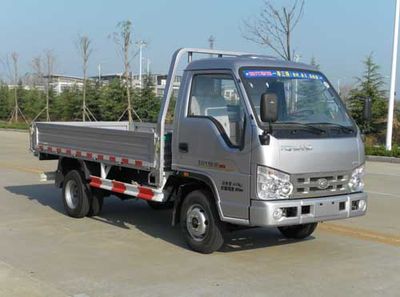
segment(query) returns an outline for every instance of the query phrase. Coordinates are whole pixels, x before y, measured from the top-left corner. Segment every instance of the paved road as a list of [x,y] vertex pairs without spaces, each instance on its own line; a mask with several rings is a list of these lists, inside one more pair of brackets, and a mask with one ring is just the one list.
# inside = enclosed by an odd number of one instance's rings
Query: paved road
[[368,215],[362,218],[322,224],[311,239],[299,242],[285,240],[275,229],[255,229],[237,232],[222,251],[209,255],[201,255],[188,250],[182,240],[179,228],[169,226],[170,215],[168,211],[153,211],[140,201],[120,201],[116,199],[107,199],[103,215],[93,218],[73,219],[64,215],[60,193],[51,183],[38,183],[38,171],[54,169],[55,163],[51,161],[39,162],[27,152],[27,133],[0,131],[0,297],[29,296],[119,297],[146,296],[369,296],[400,296],[400,164],[368,163],[367,188],[370,199]]

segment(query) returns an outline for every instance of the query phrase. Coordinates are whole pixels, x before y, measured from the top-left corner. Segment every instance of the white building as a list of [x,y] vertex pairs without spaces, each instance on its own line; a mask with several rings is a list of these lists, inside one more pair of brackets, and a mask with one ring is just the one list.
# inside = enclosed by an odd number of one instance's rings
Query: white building
[[[74,87],[83,88],[83,78],[81,77],[64,75],[54,74],[50,76],[50,87],[58,94],[62,93],[65,89]],[[150,74],[154,88],[154,91],[157,97],[162,97],[166,86],[167,79],[167,75],[163,74]],[[114,73],[112,74],[103,74],[99,76],[93,76],[88,78],[88,80],[100,82],[102,84],[107,84],[116,79],[120,80],[124,80],[123,73]],[[173,85],[173,91],[176,96],[180,87],[182,76],[176,76]],[[140,88],[140,82],[139,75],[135,75],[129,74],[132,81],[132,86],[135,88]],[[144,80],[146,76],[142,76],[142,80]],[[45,79],[49,78],[46,75],[44,78]]]
[[[63,75],[54,74],[50,76],[50,82],[49,84],[52,89],[58,94],[62,93],[65,89],[75,87],[82,88],[83,86],[83,78],[80,77]],[[44,78],[46,79],[49,77],[45,76]]]
[[[167,79],[167,75],[156,74],[154,75],[155,87],[155,93],[158,94],[156,95],[161,97],[163,96],[166,85]],[[175,96],[176,96],[179,90],[181,84],[182,76],[180,76],[176,75],[173,84],[173,92]]]
[[[167,75],[163,74],[150,74],[154,87],[154,91],[157,97],[162,97],[166,86],[167,79]],[[114,74],[106,74],[94,77],[94,75],[91,79],[99,81],[103,84],[109,84],[112,80],[117,79],[124,79],[123,73],[116,73]],[[132,81],[132,86],[135,88],[140,88],[141,84],[139,75],[133,74],[135,75],[129,74]],[[173,89],[176,95],[180,87],[182,76],[176,76],[173,85]],[[146,75],[142,75],[142,83],[144,80]]]

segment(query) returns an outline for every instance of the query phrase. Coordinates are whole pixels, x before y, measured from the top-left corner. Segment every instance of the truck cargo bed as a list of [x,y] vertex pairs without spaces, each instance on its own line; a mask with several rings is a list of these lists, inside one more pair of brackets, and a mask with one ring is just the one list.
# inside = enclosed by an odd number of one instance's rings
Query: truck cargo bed
[[[145,170],[150,170],[156,167],[156,156],[155,148],[156,138],[155,134],[156,124],[150,123],[107,122],[39,122],[32,125],[31,136],[31,150],[35,152],[41,159],[50,158],[57,156],[69,156],[75,158],[97,161],[114,165],[118,164],[125,167],[130,167]],[[173,132],[169,126],[168,133]]]

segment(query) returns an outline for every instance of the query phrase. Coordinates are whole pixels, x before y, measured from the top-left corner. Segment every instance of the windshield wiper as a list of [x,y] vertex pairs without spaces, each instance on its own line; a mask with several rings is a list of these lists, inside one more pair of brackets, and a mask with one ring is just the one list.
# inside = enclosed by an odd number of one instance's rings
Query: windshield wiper
[[329,125],[339,129],[344,132],[347,133],[353,133],[354,131],[354,129],[350,127],[338,124],[327,122],[320,122],[318,123],[312,123],[312,125]]
[[321,135],[322,134],[326,133],[326,131],[325,130],[314,126],[309,124],[306,124],[298,122],[282,122],[282,124],[294,125],[299,126],[303,128],[305,128],[309,131],[313,133]]

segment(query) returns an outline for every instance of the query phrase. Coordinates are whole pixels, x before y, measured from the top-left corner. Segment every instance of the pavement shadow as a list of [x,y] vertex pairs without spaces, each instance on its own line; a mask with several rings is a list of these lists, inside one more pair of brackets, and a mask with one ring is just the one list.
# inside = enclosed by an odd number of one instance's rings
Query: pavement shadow
[[[102,213],[98,216],[91,219],[117,227],[127,229],[135,228],[155,238],[163,240],[172,244],[183,248],[187,248],[181,233],[180,226],[171,227],[172,210],[154,210],[147,206],[147,203],[141,200],[132,200],[122,201],[112,196],[105,199]],[[299,241],[289,240],[283,237],[276,228],[252,228],[248,229],[241,229],[227,233],[226,243],[219,252],[227,253],[264,248],[294,243]],[[43,205],[51,208],[60,213],[65,214],[64,208],[61,198],[61,191],[52,184],[36,184],[32,185],[8,186],[4,188],[11,193],[37,201]],[[305,240],[311,240],[315,238],[311,237]]]
[[49,207],[60,213],[64,213],[64,208],[63,203],[61,199],[61,191],[54,186],[54,184],[34,184],[32,185],[6,186],[3,188],[11,193],[16,195],[23,196],[30,200],[34,200],[45,206]]
[[220,251],[225,253],[241,251],[257,249],[263,249],[271,247],[297,243],[300,241],[306,241],[315,239],[312,235],[309,238],[301,240],[294,240],[285,238],[278,230],[277,228],[259,228],[253,228],[243,229],[239,231],[235,231],[227,235],[227,239],[225,244]]

